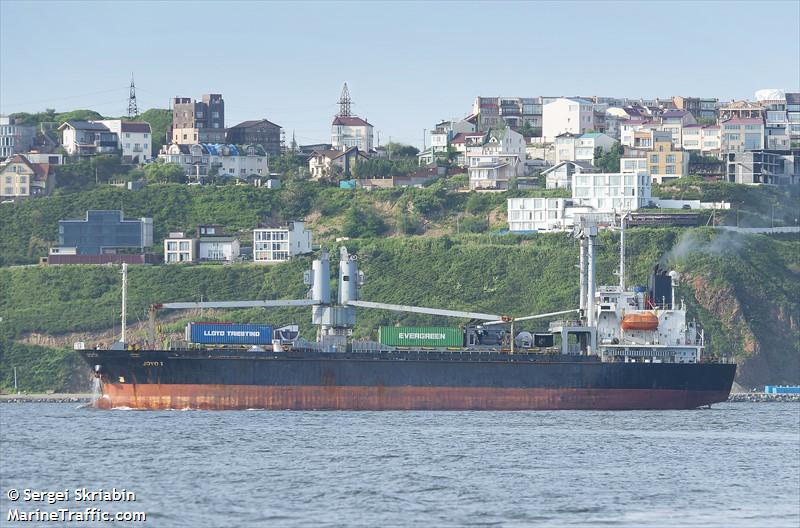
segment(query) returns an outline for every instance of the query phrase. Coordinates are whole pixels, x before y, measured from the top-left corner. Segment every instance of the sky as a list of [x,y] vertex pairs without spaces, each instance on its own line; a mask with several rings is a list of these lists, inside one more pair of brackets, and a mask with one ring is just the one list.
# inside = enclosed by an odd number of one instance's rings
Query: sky
[[294,132],[300,144],[329,142],[331,122],[344,81],[348,83],[353,102],[352,112],[371,121],[383,144],[390,140],[422,146],[424,131],[442,119],[467,116],[476,96],[596,95],[622,97],[668,97],[674,95],[718,97],[722,100],[753,98],[754,91],[768,87],[800,92],[800,1],[770,2],[521,2],[237,2],[57,2],[0,0],[0,113],[91,108],[107,116],[125,115],[131,74],[135,76],[138,109],[168,108],[172,96],[200,98],[204,93],[223,93],[227,127],[248,119],[266,118],[284,127],[288,140]]

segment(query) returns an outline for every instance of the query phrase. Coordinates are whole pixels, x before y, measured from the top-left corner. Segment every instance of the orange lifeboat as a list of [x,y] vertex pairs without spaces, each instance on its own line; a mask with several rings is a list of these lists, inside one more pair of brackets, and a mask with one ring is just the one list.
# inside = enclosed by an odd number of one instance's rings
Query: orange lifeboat
[[622,320],[621,325],[623,330],[644,330],[649,331],[656,330],[658,327],[659,321],[657,316],[651,312],[643,312],[641,313],[634,313],[625,315]]

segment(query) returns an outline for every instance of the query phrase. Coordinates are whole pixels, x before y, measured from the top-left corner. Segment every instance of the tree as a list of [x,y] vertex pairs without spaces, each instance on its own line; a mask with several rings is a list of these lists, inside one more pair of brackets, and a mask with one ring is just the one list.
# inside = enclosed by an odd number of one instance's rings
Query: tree
[[598,147],[595,149],[594,160],[594,165],[600,169],[603,173],[618,173],[620,170],[620,159],[624,152],[624,147],[619,142],[615,142],[606,152],[602,147]]
[[386,231],[386,226],[383,220],[373,207],[360,204],[353,203],[347,213],[342,228],[342,232],[344,236],[357,238],[360,237],[376,237],[382,234]]
[[174,163],[153,163],[146,166],[144,169],[146,179],[151,183],[184,183],[188,180],[183,167]]

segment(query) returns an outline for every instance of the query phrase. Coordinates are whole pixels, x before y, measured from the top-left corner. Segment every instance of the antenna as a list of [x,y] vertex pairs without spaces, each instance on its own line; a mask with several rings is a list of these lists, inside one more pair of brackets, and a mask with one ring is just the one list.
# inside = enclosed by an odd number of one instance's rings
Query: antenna
[[351,106],[352,102],[350,96],[348,88],[346,81],[343,86],[342,92],[339,100],[340,110],[338,115],[342,117],[347,117],[351,116]]
[[139,113],[136,99],[135,88],[133,73],[132,74],[130,87],[130,91],[127,114],[129,118],[137,117]]

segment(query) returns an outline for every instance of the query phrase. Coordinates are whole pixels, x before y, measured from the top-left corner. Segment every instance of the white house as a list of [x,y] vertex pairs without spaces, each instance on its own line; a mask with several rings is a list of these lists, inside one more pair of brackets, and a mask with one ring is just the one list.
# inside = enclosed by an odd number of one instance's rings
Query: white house
[[600,171],[590,163],[586,162],[564,161],[556,165],[545,170],[541,173],[546,179],[546,188],[549,189],[563,188],[570,189],[572,185],[572,178],[573,174],[587,172],[591,173]]
[[333,121],[331,131],[331,144],[333,149],[343,151],[356,146],[361,152],[370,153],[373,149],[373,126],[365,120],[359,117],[353,116],[336,116]]
[[112,154],[118,150],[119,142],[117,134],[109,130],[107,126],[99,122],[68,120],[57,129],[62,132],[62,145],[69,155],[81,155]]
[[267,221],[253,231],[253,260],[257,263],[274,263],[287,261],[297,255],[309,253],[312,251],[311,242],[311,232],[304,228],[304,222],[298,221],[293,221],[284,226]]
[[509,128],[504,128],[496,130],[490,130],[481,145],[466,148],[467,164],[471,189],[507,189],[509,180],[519,173],[520,167],[526,156],[526,146],[523,136]]
[[682,146],[683,150],[697,152],[703,155],[715,155],[719,154],[721,146],[721,128],[717,125],[688,125],[683,127],[682,136]]
[[566,161],[572,161],[587,162],[594,165],[594,157],[595,149],[599,147],[608,150],[615,144],[615,140],[606,133],[586,133],[578,135],[567,133],[557,136],[554,141],[555,161],[556,164]]
[[546,141],[553,141],[555,137],[563,133],[582,134],[594,128],[594,116],[592,103],[584,99],[566,98],[558,98],[544,105],[542,118],[543,124],[543,136]]
[[101,123],[109,130],[117,135],[118,141],[118,148],[121,153],[123,162],[128,163],[143,163],[153,159],[152,146],[152,136],[150,124],[145,122],[139,122],[116,120],[100,120],[95,123]]
[[188,237],[184,232],[171,232],[164,242],[164,263],[197,262],[234,262],[240,255],[240,244],[237,237],[224,234],[220,225],[199,225],[195,237]]
[[188,176],[197,178],[207,176],[215,169],[220,176],[243,178],[253,175],[264,176],[269,176],[268,156],[261,146],[251,145],[240,148],[235,145],[189,144],[180,144],[174,143],[170,145],[165,145],[158,157],[166,163],[175,163],[181,165]]

